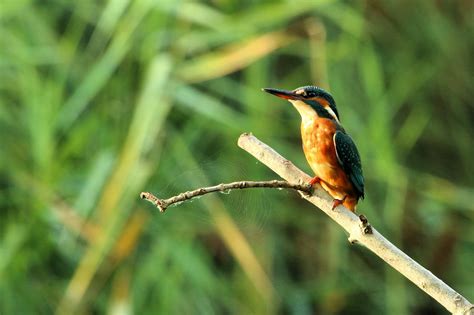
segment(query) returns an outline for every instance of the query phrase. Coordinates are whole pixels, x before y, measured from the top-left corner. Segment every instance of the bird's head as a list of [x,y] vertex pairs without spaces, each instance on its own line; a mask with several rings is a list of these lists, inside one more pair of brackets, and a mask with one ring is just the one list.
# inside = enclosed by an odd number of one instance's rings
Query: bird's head
[[261,89],[264,91],[284,99],[286,99],[295,106],[303,119],[310,118],[317,114],[318,117],[331,119],[339,122],[339,115],[336,107],[336,103],[330,93],[321,88],[314,86],[303,86],[290,91],[281,89],[267,88]]

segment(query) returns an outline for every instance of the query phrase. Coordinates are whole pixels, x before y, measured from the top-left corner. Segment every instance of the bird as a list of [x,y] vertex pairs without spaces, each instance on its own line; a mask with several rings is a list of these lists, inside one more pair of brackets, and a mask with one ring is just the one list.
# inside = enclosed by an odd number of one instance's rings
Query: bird
[[334,198],[332,210],[341,204],[351,211],[355,213],[357,204],[360,198],[364,199],[364,179],[359,152],[353,140],[346,132],[341,123],[335,100],[330,93],[317,86],[304,86],[291,90],[287,90],[272,88],[263,88],[262,90],[283,99],[287,100],[294,106],[301,116],[301,128],[302,146],[307,162],[315,174],[308,184],[313,185],[318,183]]

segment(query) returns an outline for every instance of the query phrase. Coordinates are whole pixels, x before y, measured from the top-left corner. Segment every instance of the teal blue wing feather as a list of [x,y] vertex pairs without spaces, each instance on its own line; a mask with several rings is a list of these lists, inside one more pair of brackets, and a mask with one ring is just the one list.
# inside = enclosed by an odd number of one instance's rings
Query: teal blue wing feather
[[341,131],[337,131],[333,138],[337,158],[344,171],[348,177],[355,188],[360,197],[364,198],[364,180],[361,163],[360,157],[359,153],[355,144],[350,136]]

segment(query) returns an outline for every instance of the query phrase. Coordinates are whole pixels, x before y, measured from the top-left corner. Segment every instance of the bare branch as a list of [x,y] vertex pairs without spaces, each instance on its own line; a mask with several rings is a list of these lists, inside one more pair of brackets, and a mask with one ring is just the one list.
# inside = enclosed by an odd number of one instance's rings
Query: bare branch
[[[458,315],[474,315],[474,306],[469,301],[407,255],[382,236],[379,232],[371,227],[364,216],[359,217],[341,205],[332,210],[333,199],[321,188],[317,188],[311,195],[301,193],[301,196],[319,208],[340,225],[350,234],[349,239],[351,243],[358,243],[366,247],[432,297],[452,313]],[[311,178],[271,148],[250,134],[244,134],[239,138],[238,145],[290,183],[300,183],[308,182]]]
[[167,199],[161,199],[148,192],[141,192],[140,197],[152,203],[163,213],[170,205],[180,203],[202,195],[214,192],[222,192],[229,191],[233,189],[260,188],[265,188],[292,189],[304,192],[308,194],[312,189],[311,185],[295,184],[280,180],[273,180],[271,181],[241,181],[229,183],[223,183],[213,186],[200,188],[195,190],[181,193],[180,194]]
[[454,290],[391,243],[372,227],[364,215],[357,216],[352,212],[342,206],[332,209],[333,199],[318,185],[312,187],[307,184],[312,178],[299,169],[290,161],[284,158],[271,148],[250,134],[242,134],[237,144],[287,181],[260,181],[256,182],[242,181],[201,188],[183,193],[167,199],[161,199],[148,192],[141,192],[140,197],[152,203],[162,212],[171,205],[213,192],[220,192],[238,189],[262,187],[269,188],[285,188],[298,190],[301,196],[318,207],[348,232],[350,242],[363,245],[411,281],[446,308],[450,312],[457,315],[474,315],[474,306],[465,298]]

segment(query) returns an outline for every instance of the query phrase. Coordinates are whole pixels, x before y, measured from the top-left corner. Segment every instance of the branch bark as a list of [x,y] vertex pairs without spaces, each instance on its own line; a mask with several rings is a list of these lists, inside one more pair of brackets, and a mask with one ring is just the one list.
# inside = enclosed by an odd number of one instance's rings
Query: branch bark
[[[349,233],[349,242],[363,245],[411,281],[452,313],[458,315],[474,315],[474,305],[446,284],[391,243],[376,230],[370,227],[365,217],[358,217],[353,213],[342,206],[332,209],[333,200],[321,187],[317,187],[312,194],[300,193],[302,197],[319,208]],[[238,145],[272,170],[288,182],[300,184],[306,183],[312,178],[299,169],[291,162],[280,155],[273,149],[250,134],[242,134],[238,141]]]

